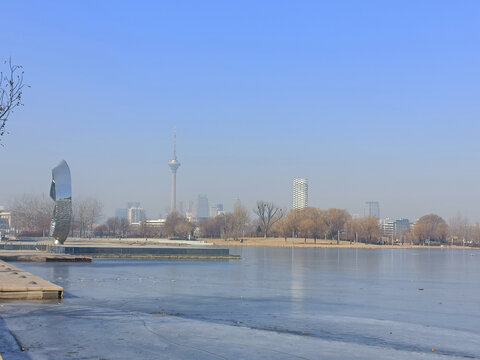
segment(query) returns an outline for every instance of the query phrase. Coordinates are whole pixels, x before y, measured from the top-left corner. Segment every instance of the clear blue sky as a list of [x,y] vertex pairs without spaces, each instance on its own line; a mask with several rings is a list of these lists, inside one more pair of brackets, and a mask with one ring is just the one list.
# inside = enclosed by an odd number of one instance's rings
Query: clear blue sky
[[228,210],[238,196],[251,209],[257,199],[272,200],[283,206],[290,206],[292,177],[307,177],[310,182],[310,205],[324,208],[333,207],[346,208],[352,213],[362,213],[365,200],[380,200],[382,216],[414,218],[434,211],[447,219],[460,211],[472,221],[480,221],[480,173],[478,165],[480,118],[480,1],[351,1],[128,1],[11,1],[3,4],[0,55],[24,66],[25,80],[31,87],[25,91],[24,107],[12,115],[0,154],[0,203],[6,203],[17,194],[48,192],[51,168],[64,158],[72,169],[74,195],[96,196],[104,202],[106,216],[129,201],[140,201],[153,219],[169,206],[170,172],[167,163],[171,156],[173,125],[178,128],[178,200],[196,199],[197,194],[207,194],[211,202],[224,202]]

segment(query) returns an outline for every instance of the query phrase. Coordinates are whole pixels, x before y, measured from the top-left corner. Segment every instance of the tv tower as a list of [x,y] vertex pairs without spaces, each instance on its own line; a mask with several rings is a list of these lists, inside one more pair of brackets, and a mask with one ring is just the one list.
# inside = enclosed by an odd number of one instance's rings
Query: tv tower
[[171,212],[176,211],[176,174],[177,170],[180,166],[180,164],[178,160],[177,161],[176,150],[176,127],[174,127],[174,141],[173,156],[172,160],[169,161],[168,164],[172,172],[171,196],[171,205],[170,210]]

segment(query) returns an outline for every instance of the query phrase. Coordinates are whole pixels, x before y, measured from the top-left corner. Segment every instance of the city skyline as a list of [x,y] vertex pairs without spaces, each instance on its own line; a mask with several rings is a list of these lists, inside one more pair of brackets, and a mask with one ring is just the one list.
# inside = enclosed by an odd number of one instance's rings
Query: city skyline
[[[232,210],[237,196],[250,211],[258,200],[272,201],[287,209],[291,204],[291,179],[299,173],[310,181],[309,205],[325,209],[335,207],[362,214],[365,201],[380,201],[383,217],[414,219],[432,212],[448,219],[459,211],[473,222],[480,221],[478,190],[480,172],[474,165],[477,161],[480,106],[475,96],[480,92],[480,74],[477,69],[480,50],[475,44],[480,33],[477,16],[480,3],[466,1],[461,5],[428,0],[421,3],[410,1],[387,5],[377,1],[336,3],[234,3],[210,2],[185,6],[178,4],[143,3],[133,8],[125,4],[52,2],[46,4],[11,2],[3,6],[5,35],[0,58],[24,66],[26,88],[23,95],[24,106],[11,116],[0,150],[1,185],[0,205],[26,193],[47,193],[51,167],[66,158],[72,171],[72,197],[89,196],[101,200],[107,217],[131,198],[141,202],[148,216],[155,218],[171,207],[171,174],[165,165],[171,157],[171,129],[176,123],[182,170],[176,182],[178,200],[185,202],[202,194]],[[18,27],[20,13],[23,25]]]

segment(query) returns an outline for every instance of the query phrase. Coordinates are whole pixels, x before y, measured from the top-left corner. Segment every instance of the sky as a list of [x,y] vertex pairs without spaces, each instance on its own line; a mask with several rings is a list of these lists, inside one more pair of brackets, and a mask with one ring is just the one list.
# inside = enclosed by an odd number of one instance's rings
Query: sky
[[105,219],[128,201],[140,201],[150,218],[165,216],[169,206],[171,173],[167,164],[172,156],[174,125],[177,129],[177,153],[181,166],[177,173],[177,200],[185,202],[205,193],[211,203],[223,203],[229,211],[238,197],[251,210],[257,200],[267,200],[289,209],[291,202],[293,177],[309,178],[309,205],[325,209],[337,206],[362,215],[365,201],[380,201],[381,216],[415,218],[434,212],[447,219],[460,212],[473,222],[480,221],[480,172],[478,164],[480,125],[480,4],[477,0],[371,1],[56,1],[41,2],[20,0],[2,3],[2,29],[0,33],[0,59],[22,65],[29,88],[24,90],[24,106],[12,113],[0,150],[0,204],[7,204],[19,195],[48,193],[52,168],[65,158],[72,172],[73,201],[80,196],[97,197],[104,205]]

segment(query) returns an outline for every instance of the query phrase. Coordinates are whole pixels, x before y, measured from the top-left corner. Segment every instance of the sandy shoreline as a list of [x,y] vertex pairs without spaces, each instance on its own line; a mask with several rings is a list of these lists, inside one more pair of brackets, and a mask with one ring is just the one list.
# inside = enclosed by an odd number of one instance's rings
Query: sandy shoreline
[[246,238],[243,243],[237,240],[213,239],[203,239],[217,246],[247,246],[270,247],[291,247],[293,246],[301,248],[346,248],[381,249],[433,249],[460,249],[479,250],[479,248],[446,245],[440,246],[428,246],[404,244],[387,245],[383,245],[359,243],[356,244],[348,241],[341,241],[338,245],[336,240],[317,239],[316,244],[313,239],[307,239],[306,241],[302,238],[296,238],[293,243],[292,238],[283,239],[285,238]]

